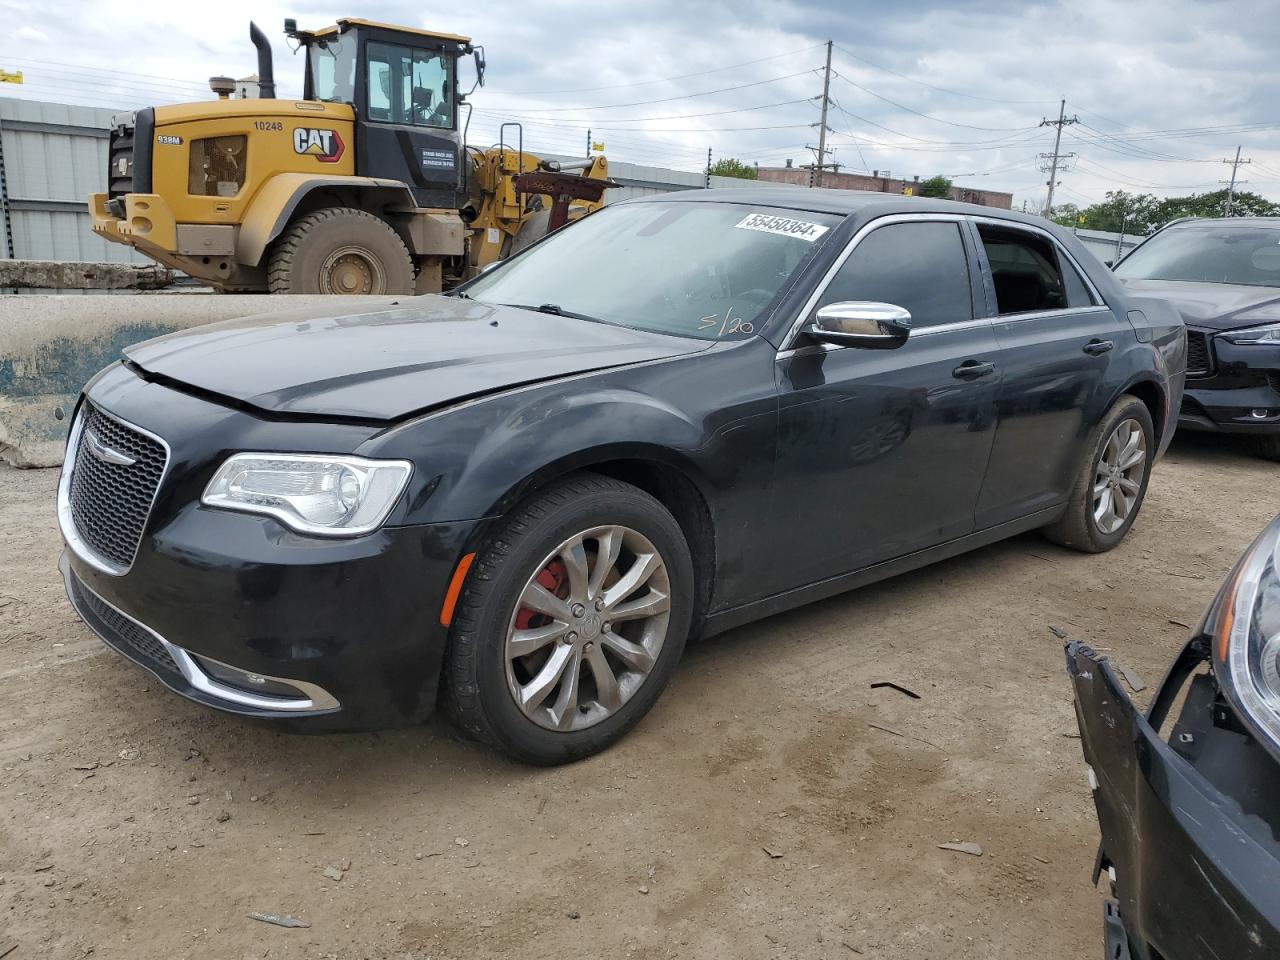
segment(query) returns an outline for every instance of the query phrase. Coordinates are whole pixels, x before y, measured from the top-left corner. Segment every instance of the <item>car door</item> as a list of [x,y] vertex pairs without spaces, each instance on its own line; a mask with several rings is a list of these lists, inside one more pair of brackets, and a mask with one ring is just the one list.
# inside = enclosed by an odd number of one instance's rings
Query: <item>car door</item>
[[880,219],[859,232],[797,321],[797,331],[824,305],[847,301],[875,301],[902,306],[912,314],[912,333],[897,349],[878,350],[816,344],[800,331],[783,344],[775,365],[780,400],[774,507],[777,538],[771,546],[778,589],[804,585],[970,533],[992,441],[999,370],[994,362],[997,348],[989,320],[976,319],[972,294],[977,251],[966,242],[960,217],[918,215]]
[[1082,460],[1090,430],[1102,415],[1107,399],[1103,390],[1109,363],[1129,326],[1113,313],[1066,250],[1047,232],[1010,222],[976,220],[971,227],[979,242],[984,279],[992,295],[991,310],[1003,376],[997,391],[998,424],[976,518],[980,529],[1056,506],[1066,499]]

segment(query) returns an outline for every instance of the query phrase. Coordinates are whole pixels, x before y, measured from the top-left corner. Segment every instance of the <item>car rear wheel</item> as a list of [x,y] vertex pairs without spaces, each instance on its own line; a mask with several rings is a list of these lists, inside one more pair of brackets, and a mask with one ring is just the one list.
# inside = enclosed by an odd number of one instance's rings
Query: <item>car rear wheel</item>
[[1119,398],[1093,433],[1088,458],[1081,466],[1071,491],[1067,510],[1061,518],[1043,531],[1050,540],[1086,552],[1105,552],[1122,542],[1134,522],[1144,500],[1156,447],[1153,423],[1147,406],[1135,397],[1126,395]]
[[693,574],[688,546],[677,522],[661,503],[636,487],[605,477],[582,473],[542,493],[515,510],[475,560],[453,622],[443,678],[445,707],[463,731],[525,762],[546,765],[576,760],[601,751],[624,735],[649,711],[670,679],[684,647],[692,618]]

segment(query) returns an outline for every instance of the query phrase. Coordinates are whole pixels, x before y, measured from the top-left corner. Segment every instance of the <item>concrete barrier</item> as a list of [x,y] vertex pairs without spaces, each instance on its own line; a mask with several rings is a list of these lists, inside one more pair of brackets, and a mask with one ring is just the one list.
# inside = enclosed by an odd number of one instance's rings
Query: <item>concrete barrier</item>
[[122,347],[163,334],[224,319],[295,309],[314,303],[330,308],[349,301],[353,311],[403,298],[386,297],[221,295],[199,293],[101,296],[0,296],[0,458],[18,467],[47,467],[61,464],[69,414],[84,383],[105,366],[119,358]]

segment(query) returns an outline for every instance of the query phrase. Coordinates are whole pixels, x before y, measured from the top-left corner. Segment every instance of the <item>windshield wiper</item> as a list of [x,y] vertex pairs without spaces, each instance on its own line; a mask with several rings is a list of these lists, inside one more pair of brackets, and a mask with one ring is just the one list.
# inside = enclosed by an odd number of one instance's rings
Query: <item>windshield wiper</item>
[[608,321],[589,315],[566,310],[554,303],[544,303],[536,306],[525,304],[501,304],[504,306],[536,312],[598,323],[608,323]]

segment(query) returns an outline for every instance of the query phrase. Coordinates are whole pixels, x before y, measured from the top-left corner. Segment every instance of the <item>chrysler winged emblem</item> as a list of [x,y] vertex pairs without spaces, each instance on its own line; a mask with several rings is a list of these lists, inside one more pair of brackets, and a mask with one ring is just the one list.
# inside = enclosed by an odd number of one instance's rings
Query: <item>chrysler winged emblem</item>
[[84,435],[85,443],[90,453],[99,460],[110,464],[122,466],[130,466],[136,463],[135,459],[105,444],[90,430],[86,430]]

